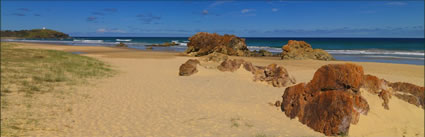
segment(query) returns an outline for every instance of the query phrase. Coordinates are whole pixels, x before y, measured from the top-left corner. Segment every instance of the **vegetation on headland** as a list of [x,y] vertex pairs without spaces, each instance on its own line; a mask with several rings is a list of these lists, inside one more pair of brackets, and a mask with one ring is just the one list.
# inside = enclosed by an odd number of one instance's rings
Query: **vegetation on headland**
[[15,31],[7,30],[1,31],[1,37],[6,37],[23,38],[32,38],[51,39],[64,39],[69,38],[71,37],[67,34],[53,30],[47,29],[34,29],[30,30],[21,30]]
[[[26,136],[28,131],[55,131],[56,129],[46,128],[48,121],[54,119],[58,116],[72,111],[70,105],[71,99],[81,95],[72,88],[76,85],[87,84],[88,80],[93,79],[111,76],[116,73],[108,65],[96,59],[62,51],[33,49],[16,48],[16,44],[2,42],[1,45],[1,110],[1,136]],[[77,96],[70,96],[76,94]]]

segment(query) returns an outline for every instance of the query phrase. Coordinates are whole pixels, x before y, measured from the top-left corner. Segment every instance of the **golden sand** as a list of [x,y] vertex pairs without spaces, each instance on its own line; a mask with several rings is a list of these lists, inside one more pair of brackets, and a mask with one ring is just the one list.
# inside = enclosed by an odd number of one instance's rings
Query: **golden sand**
[[[116,77],[96,81],[94,85],[77,87],[79,92],[89,93],[89,98],[73,105],[72,114],[58,117],[56,121],[51,123],[52,128],[57,128],[59,132],[37,132],[33,135],[52,136],[192,136],[254,136],[258,135],[279,136],[324,136],[323,134],[316,132],[294,119],[289,119],[279,108],[270,106],[269,103],[280,100],[285,88],[277,88],[261,83],[252,81],[252,75],[243,69],[233,72],[225,72],[199,67],[199,72],[191,76],[186,77],[178,76],[179,66],[187,60],[194,57],[186,57],[174,52],[160,52],[132,50],[123,48],[51,45],[24,43],[21,48],[37,48],[61,50],[72,52],[86,52],[82,55],[94,57],[110,64],[120,72]],[[369,103],[371,109],[367,116],[362,115],[358,124],[351,126],[349,136],[424,136],[424,110],[394,97],[389,102],[390,110],[385,110],[382,106],[382,100],[377,96],[363,91],[363,95]],[[420,85],[424,85],[424,66],[397,64],[350,62],[363,66],[365,73],[374,75],[392,82],[401,81]],[[262,58],[232,57],[233,58],[242,58],[256,65],[265,65],[276,63],[283,66],[296,78],[297,82],[307,82],[312,79],[314,72],[322,65],[334,63],[346,63],[342,61],[319,61],[311,60],[283,61],[276,58],[266,57]]]

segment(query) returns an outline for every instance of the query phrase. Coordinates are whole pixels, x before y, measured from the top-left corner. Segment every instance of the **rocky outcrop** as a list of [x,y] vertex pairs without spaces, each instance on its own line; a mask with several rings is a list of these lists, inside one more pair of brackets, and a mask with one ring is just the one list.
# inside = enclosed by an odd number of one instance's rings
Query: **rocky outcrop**
[[407,102],[411,104],[413,104],[424,109],[425,107],[425,100],[424,87],[417,86],[409,83],[401,82],[393,82],[395,83],[390,83],[389,86],[392,87],[394,96]]
[[145,46],[152,47],[165,47],[176,46],[180,44],[173,42],[163,42],[165,43],[157,44],[147,45]]
[[300,60],[305,59],[324,60],[328,61],[331,60],[336,60],[330,54],[325,51],[321,49],[313,49],[310,44],[307,43],[303,41],[289,40],[287,44],[282,47],[281,59],[291,59]]
[[198,60],[194,59],[189,59],[189,60],[185,62],[185,63],[180,66],[179,71],[179,75],[182,76],[189,76],[193,74],[198,72],[197,67],[198,63],[199,65],[200,63]]
[[385,109],[389,109],[389,100],[391,97],[393,95],[400,99],[405,101],[411,104],[415,105],[419,107],[424,108],[425,104],[424,105],[425,100],[424,87],[421,87],[413,84],[402,82],[396,82],[392,83],[383,79],[379,79],[378,77],[371,75],[364,75],[363,80],[364,78],[364,83],[362,86],[365,90],[376,95],[377,95],[383,99],[383,105]]
[[[245,61],[241,59],[227,59],[227,56],[220,53],[214,53],[199,59],[203,62],[196,62],[192,59],[188,60],[185,64],[180,65],[180,76],[187,76],[197,72],[196,67],[197,63],[198,64],[208,69],[215,68],[223,72],[232,72],[236,71],[242,67],[247,71],[251,72],[253,75],[253,80],[258,81],[265,82],[275,87],[284,87],[295,84],[296,80],[288,72],[283,66],[279,66],[276,64],[271,64],[265,67],[263,66],[255,66],[250,62]],[[219,65],[215,66],[216,63],[219,63]],[[221,60],[226,59],[223,61]]]
[[317,70],[312,80],[308,84],[301,83],[294,86],[288,87],[282,97],[283,99],[281,107],[285,114],[292,119],[293,118],[297,117],[301,123],[305,124],[313,129],[326,135],[331,135],[348,134],[350,123],[355,124],[358,122],[360,113],[366,115],[369,110],[369,106],[366,100],[362,98],[358,92],[357,92],[361,85],[363,78],[363,67],[352,64],[332,64],[323,66]]
[[207,55],[214,52],[221,53],[228,55],[241,56],[249,56],[250,52],[247,47],[245,43],[245,39],[240,38],[233,35],[224,35],[222,36],[215,33],[200,32],[189,38],[189,42],[190,41],[187,45],[187,49],[185,53],[192,56],[202,56]]

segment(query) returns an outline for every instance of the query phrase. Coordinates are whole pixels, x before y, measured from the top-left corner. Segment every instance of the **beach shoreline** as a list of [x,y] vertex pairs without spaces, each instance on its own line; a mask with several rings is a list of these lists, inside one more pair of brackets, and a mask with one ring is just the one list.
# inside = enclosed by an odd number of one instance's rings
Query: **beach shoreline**
[[[313,130],[294,119],[287,118],[280,109],[268,104],[280,99],[286,88],[278,88],[259,82],[254,82],[250,73],[242,69],[232,73],[198,67],[200,72],[188,77],[178,76],[178,70],[180,65],[189,59],[199,59],[178,52],[146,51],[124,48],[93,46],[50,45],[37,43],[17,43],[19,48],[29,48],[59,50],[69,52],[77,52],[82,55],[96,58],[109,64],[119,71],[118,75],[104,80],[96,81],[95,86],[87,86],[77,87],[78,91],[84,91],[89,94],[90,98],[73,106],[72,115],[61,117],[50,125],[59,127],[60,133],[65,136],[101,136],[105,135],[114,136],[254,136],[258,135],[281,136],[325,136]],[[423,119],[424,111],[420,108],[402,101],[394,97],[390,101],[390,109],[386,110],[381,106],[382,100],[367,92],[361,92],[369,102],[371,110],[367,116],[362,115],[358,124],[350,129],[349,136],[424,136],[424,126]],[[264,66],[274,63],[285,67],[298,83],[310,81],[318,68],[324,65],[331,64],[351,63],[363,66],[365,74],[371,74],[392,82],[407,82],[419,85],[424,85],[424,65],[416,65],[341,61],[297,60],[282,60],[278,57],[244,57],[230,56],[231,59],[241,59],[251,62],[255,65]],[[54,132],[41,131],[33,134],[56,136]],[[71,125],[71,129],[64,126]]]

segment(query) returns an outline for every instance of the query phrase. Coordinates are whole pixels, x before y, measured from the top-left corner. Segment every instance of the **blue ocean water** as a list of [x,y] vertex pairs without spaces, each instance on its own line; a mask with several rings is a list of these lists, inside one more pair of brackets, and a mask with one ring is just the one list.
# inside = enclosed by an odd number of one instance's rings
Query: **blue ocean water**
[[[276,53],[281,53],[281,47],[286,44],[290,40],[302,40],[312,45],[313,48],[318,48],[323,49],[330,53],[338,60],[352,61],[369,62],[377,62],[392,63],[407,64],[424,65],[425,47],[424,42],[424,38],[255,38],[249,37],[251,38],[245,38],[247,46],[251,50],[255,50],[264,49]],[[171,47],[155,47],[154,50],[180,51],[184,51],[188,42],[189,42],[187,37],[75,37],[71,39],[57,40],[25,39],[11,40],[8,41],[22,41],[33,42],[54,43],[81,46],[85,45],[96,46],[96,45],[103,46],[112,46],[120,42],[124,42],[131,48],[144,50],[146,45],[158,43],[170,42],[174,41],[180,43],[180,45]]]

